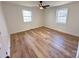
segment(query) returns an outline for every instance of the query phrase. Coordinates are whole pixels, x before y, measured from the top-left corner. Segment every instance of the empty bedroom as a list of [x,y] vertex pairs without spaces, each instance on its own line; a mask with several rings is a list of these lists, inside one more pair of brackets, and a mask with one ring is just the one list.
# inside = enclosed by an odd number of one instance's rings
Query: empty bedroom
[[78,58],[79,56],[79,24],[79,1],[0,1],[0,58]]

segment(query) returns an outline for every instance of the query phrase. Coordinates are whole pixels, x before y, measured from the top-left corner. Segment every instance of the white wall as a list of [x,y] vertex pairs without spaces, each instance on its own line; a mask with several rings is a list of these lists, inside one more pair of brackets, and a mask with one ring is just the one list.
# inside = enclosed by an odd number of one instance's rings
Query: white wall
[[[43,22],[42,24],[42,20],[43,16],[42,17],[43,14],[42,13],[43,11],[38,8],[32,7],[33,8],[21,6],[12,4],[4,3],[3,4],[3,9],[5,16],[7,24],[9,31],[10,34],[18,32],[24,31],[35,28],[42,26]],[[26,23],[23,22],[22,11],[22,9],[24,9],[32,11],[32,22]]]
[[4,15],[2,10],[2,6],[0,1],[0,33],[1,31],[0,38],[0,49],[1,47],[0,52],[0,59],[2,57],[6,57],[6,55],[7,57],[6,52],[8,52],[10,56],[10,39],[6,26]]
[[[44,13],[45,13],[45,26],[50,28],[53,29],[63,32],[71,34],[77,36],[79,36],[79,2],[75,2],[75,3],[67,5],[60,6],[56,7],[52,7],[48,9],[46,9]],[[63,25],[64,24],[57,24],[56,21],[56,12],[57,8],[68,8],[68,13],[69,11],[68,15],[67,24]]]

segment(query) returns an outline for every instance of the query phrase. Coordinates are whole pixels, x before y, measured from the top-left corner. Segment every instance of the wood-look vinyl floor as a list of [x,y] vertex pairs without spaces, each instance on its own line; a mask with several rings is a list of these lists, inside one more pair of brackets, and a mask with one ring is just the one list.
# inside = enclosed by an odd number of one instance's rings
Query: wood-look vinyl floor
[[33,29],[26,31],[14,34],[11,35],[11,57],[16,58],[69,58],[76,57],[76,55],[78,44],[78,40],[79,38],[73,36],[58,32],[54,30],[44,27],[38,27],[40,28]]

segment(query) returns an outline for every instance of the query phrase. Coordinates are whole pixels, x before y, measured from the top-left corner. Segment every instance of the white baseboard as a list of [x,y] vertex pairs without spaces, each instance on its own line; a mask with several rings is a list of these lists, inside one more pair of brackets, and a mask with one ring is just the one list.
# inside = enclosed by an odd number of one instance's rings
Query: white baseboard
[[38,27],[34,27],[24,30],[22,30],[10,33],[11,34],[13,34],[26,31],[37,28],[41,27],[43,26],[36,26]]
[[78,35],[74,34],[64,31],[62,31],[58,29],[52,28],[47,26],[43,26],[45,27],[58,31],[64,33],[77,37],[79,37]]

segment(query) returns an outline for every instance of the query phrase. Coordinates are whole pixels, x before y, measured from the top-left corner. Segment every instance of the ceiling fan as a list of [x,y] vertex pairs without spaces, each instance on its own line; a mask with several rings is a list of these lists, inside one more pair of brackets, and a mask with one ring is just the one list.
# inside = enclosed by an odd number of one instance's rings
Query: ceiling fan
[[41,9],[45,9],[51,5],[43,5],[43,1],[40,1],[39,4],[39,8]]

